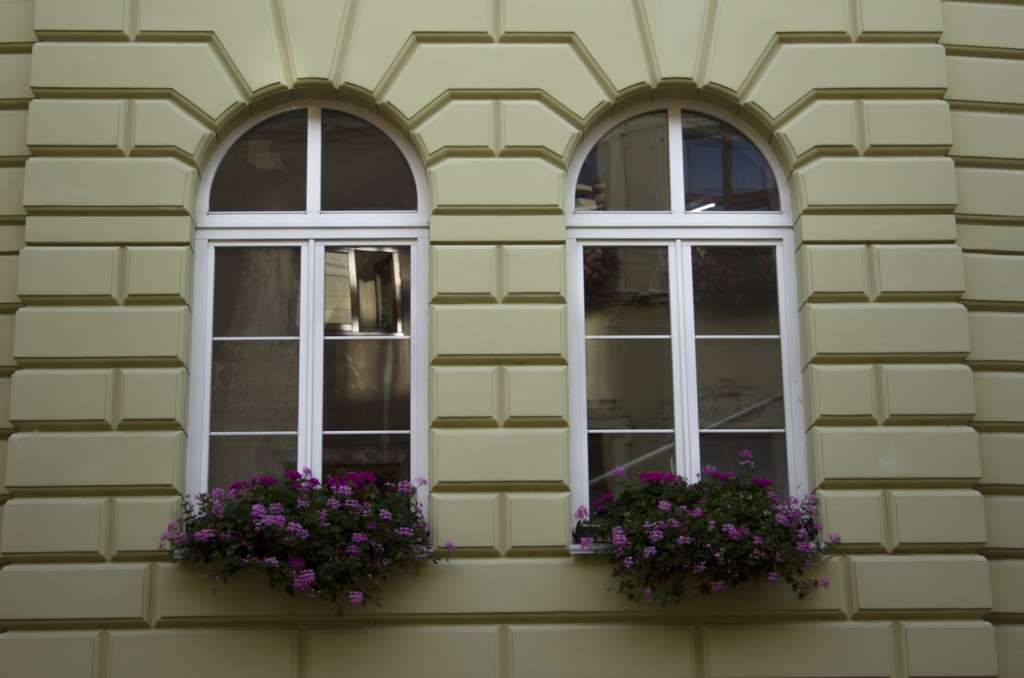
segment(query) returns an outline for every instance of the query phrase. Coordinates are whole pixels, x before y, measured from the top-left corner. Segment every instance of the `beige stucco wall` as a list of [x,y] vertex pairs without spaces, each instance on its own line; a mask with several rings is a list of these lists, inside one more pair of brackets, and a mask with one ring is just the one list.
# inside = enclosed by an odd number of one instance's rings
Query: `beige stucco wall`
[[[1024,675],[1024,223],[1024,5],[924,0],[6,0],[0,6],[0,427],[7,440],[0,539],[0,672],[21,676],[201,675],[322,676],[341,672],[454,676],[918,677]],[[256,582],[239,581],[212,597],[206,582],[156,549],[183,488],[194,200],[203,165],[222,137],[246,118],[290,99],[328,96],[370,107],[411,137],[428,169],[431,204],[431,517],[437,539],[457,542],[459,558],[388,587],[385,608],[347,610],[270,595]],[[790,175],[796,232],[807,451],[829,530],[844,535],[843,556],[824,566],[833,586],[799,602],[785,590],[760,587],[651,613],[609,592],[605,565],[569,554],[564,168],[585,131],[613,112],[653,97],[698,98],[740,115],[767,138]]]

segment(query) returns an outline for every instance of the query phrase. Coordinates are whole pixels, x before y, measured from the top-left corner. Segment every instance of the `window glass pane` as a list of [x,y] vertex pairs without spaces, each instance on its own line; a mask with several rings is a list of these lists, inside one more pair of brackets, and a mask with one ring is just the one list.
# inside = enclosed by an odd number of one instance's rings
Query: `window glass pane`
[[410,426],[410,342],[406,340],[392,340],[354,339],[350,340],[329,340],[324,342],[323,426],[325,431],[367,431],[408,430]]
[[740,473],[744,468],[739,466],[739,452],[749,449],[754,455],[753,460],[756,465],[753,476],[773,479],[772,489],[781,497],[785,499],[789,494],[787,471],[787,454],[785,434],[781,433],[702,433],[700,437],[701,452],[701,466],[712,465],[722,472]]
[[696,344],[699,419],[701,428],[737,428],[744,429],[785,428],[781,349],[779,340],[753,340],[733,339],[727,340],[697,339]]
[[216,173],[210,195],[210,212],[225,212],[306,211],[306,197],[307,111],[303,109],[282,114],[263,122],[242,136],[226,154]]
[[586,247],[584,253],[585,331],[587,335],[668,335],[671,331],[670,296],[668,274],[668,253],[666,247]]
[[273,431],[297,431],[298,414],[299,342],[291,340],[278,341],[255,340],[251,341],[213,341],[210,430],[217,432]]
[[299,297],[301,258],[299,248],[281,247],[217,247],[215,265],[213,333],[215,337],[299,336]]
[[335,476],[340,477],[351,471],[359,472],[370,471],[376,476],[378,483],[388,482],[395,483],[401,480],[410,478],[410,440],[408,435],[323,435],[323,479]]
[[586,341],[588,429],[673,429],[674,423],[671,341],[667,339],[595,339]]
[[401,151],[385,134],[372,125],[354,116],[330,110],[322,110],[322,165],[321,210],[326,211],[380,210],[416,210],[416,188],[412,173]]
[[682,117],[684,144],[684,172],[687,210],[716,211],[778,211],[780,207],[778,192],[770,165],[760,152],[744,135],[725,123],[700,114],[683,110]]
[[[588,434],[589,475],[590,481],[589,489],[591,505],[606,493],[618,493],[622,488],[622,481],[609,475],[616,467],[623,467],[627,472],[626,478],[637,485],[639,473],[653,472],[676,473],[676,451],[673,432],[661,433],[613,434]],[[634,462],[634,466],[626,466]]]
[[775,247],[702,247],[694,246],[692,250],[693,294],[696,335],[778,335],[780,331]]
[[288,471],[297,470],[297,436],[279,436],[211,436],[209,447],[209,466],[208,489],[227,488],[236,481],[247,480],[258,474],[271,475],[280,475]]
[[325,335],[359,334],[408,334],[409,306],[411,292],[408,248],[365,249],[331,248],[325,252]]
[[671,211],[670,193],[667,113],[662,111],[637,116],[618,125],[598,142],[585,159],[579,175],[576,191],[576,211]]

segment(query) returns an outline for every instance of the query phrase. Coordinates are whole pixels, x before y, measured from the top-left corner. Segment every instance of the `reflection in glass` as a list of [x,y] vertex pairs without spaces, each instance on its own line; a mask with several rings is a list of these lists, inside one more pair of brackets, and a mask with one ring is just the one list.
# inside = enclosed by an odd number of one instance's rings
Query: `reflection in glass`
[[329,336],[345,334],[408,334],[409,298],[409,248],[330,248],[325,253],[325,293],[324,304],[325,334]]
[[322,167],[321,210],[326,211],[380,210],[416,210],[416,189],[412,173],[401,151],[385,134],[372,125],[354,116],[330,110],[322,110]]
[[666,339],[591,339],[586,342],[588,429],[673,429],[674,423],[671,340]]
[[701,428],[772,428],[785,429],[781,349],[779,340],[725,340],[697,339],[696,346],[699,421]]
[[613,129],[598,142],[585,159],[579,175],[576,191],[576,211],[671,211],[670,192],[667,112],[659,111],[638,116],[624,122]]
[[370,471],[377,477],[378,484],[386,482],[395,483],[401,480],[410,478],[410,439],[408,435],[323,435],[322,478],[328,478],[334,476],[340,477],[351,471],[359,472]]
[[301,255],[298,247],[217,247],[215,258],[213,337],[299,336],[299,331]]
[[324,341],[323,426],[325,431],[369,431],[408,430],[410,426],[410,342],[405,340],[360,340]]
[[213,341],[210,425],[214,432],[276,431],[297,431],[299,391],[299,341],[266,341]]
[[664,247],[588,247],[583,250],[584,263],[585,331],[587,335],[669,335],[671,330],[670,297],[668,275],[668,250]]
[[209,443],[209,466],[208,489],[227,488],[237,480],[249,480],[255,474],[280,475],[288,471],[297,470],[297,436],[277,436],[211,436]]
[[780,211],[780,201],[773,173],[767,161],[757,148],[742,134],[732,127],[720,121],[685,109],[682,113],[684,145],[684,172],[687,210],[716,211]]
[[307,111],[303,109],[278,115],[260,124],[242,136],[225,155],[216,173],[210,195],[210,212],[225,212],[306,211],[306,197]]
[[786,441],[784,433],[701,433],[700,438],[700,447],[701,467],[708,465],[716,466],[720,472],[731,472],[739,474],[743,469],[739,464],[739,453],[744,450],[750,450],[754,455],[753,460],[756,465],[753,476],[773,479],[772,489],[783,499],[789,495],[790,490],[788,486]]
[[606,493],[616,494],[623,488],[620,479],[611,477],[610,473],[616,468],[623,467],[627,473],[626,479],[637,485],[639,473],[653,472],[676,473],[674,434],[670,431],[663,433],[612,434],[592,433],[588,435],[588,450],[591,505]]
[[692,250],[693,294],[696,335],[779,335],[778,291],[775,247],[707,247],[693,246]]

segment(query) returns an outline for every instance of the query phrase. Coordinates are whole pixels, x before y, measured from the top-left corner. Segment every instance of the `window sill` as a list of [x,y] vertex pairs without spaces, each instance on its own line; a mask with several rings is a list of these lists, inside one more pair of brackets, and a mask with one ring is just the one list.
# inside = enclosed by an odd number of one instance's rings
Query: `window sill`
[[602,555],[596,548],[585,548],[578,544],[572,544],[569,548],[570,555],[576,557],[596,557]]

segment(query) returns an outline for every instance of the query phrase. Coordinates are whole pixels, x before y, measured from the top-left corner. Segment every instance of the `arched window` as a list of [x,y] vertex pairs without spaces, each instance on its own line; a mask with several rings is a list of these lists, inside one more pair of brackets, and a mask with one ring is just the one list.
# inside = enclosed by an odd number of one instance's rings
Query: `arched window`
[[797,342],[793,234],[786,179],[767,145],[741,120],[696,102],[654,102],[609,119],[585,139],[567,174],[568,231],[571,345],[570,356],[574,502],[585,506],[619,487],[611,472],[621,466],[632,478],[644,471],[664,471],[696,479],[705,464],[736,472],[742,449],[754,452],[758,475],[772,478],[780,495],[806,485]]
[[425,441],[426,300],[427,220],[425,175],[411,146],[368,113],[345,104],[320,103],[287,105],[250,121],[229,135],[212,158],[201,185],[198,197],[188,473],[189,492],[224,487],[259,473],[275,474],[309,467],[319,477],[369,470],[384,482],[426,474]]

